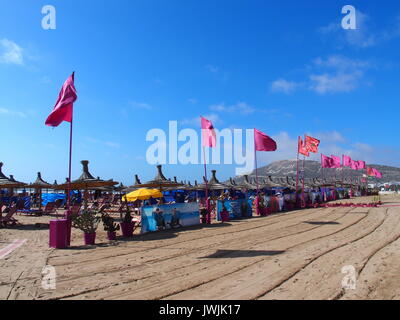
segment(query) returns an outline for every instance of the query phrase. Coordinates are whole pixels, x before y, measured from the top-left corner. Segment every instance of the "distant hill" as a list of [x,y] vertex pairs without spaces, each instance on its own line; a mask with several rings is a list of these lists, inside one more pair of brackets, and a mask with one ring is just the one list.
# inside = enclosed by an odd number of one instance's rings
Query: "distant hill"
[[[260,178],[264,178],[268,176],[279,177],[284,177],[289,176],[296,177],[296,172],[297,160],[283,160],[281,161],[277,161],[258,169],[258,174]],[[376,179],[371,177],[367,180],[371,183],[400,182],[400,168],[373,164],[368,164],[368,166],[375,168],[381,172],[384,178],[380,179]],[[346,168],[342,169],[323,169],[325,178],[331,178],[336,177],[340,179],[343,173],[345,178],[353,178],[360,177],[364,174],[366,174],[366,170],[357,171]],[[305,160],[305,178],[321,178],[322,176],[321,162]],[[236,177],[237,182],[242,182],[244,178],[242,177]],[[299,160],[299,168],[302,169],[303,161]],[[256,177],[255,170],[250,176],[252,179]]]

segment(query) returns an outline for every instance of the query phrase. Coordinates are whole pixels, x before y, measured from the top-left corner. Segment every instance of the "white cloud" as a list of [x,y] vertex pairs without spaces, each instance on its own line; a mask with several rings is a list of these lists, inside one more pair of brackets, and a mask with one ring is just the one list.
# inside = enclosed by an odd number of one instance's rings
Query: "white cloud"
[[283,92],[287,94],[292,92],[301,87],[307,88],[319,94],[323,94],[345,92],[353,91],[362,85],[366,70],[376,67],[369,61],[353,59],[338,55],[331,55],[324,59],[320,57],[313,60],[311,65],[306,68],[309,73],[306,80],[302,82],[297,82],[280,79],[274,82],[273,83],[271,88],[273,92]]
[[15,116],[23,118],[27,118],[27,113],[19,111],[15,111],[5,108],[0,108],[0,115],[4,115]]
[[354,72],[349,74],[338,74],[332,75],[328,74],[314,75],[310,75],[310,80],[311,82],[309,88],[314,91],[320,94],[332,93],[341,92],[349,92],[355,90],[359,86],[359,82],[363,74],[360,72]]
[[188,98],[188,102],[192,104],[197,104],[198,102],[198,100],[194,98],[190,98],[189,100]]
[[[179,122],[182,125],[188,125],[196,127],[200,127],[201,122],[200,121],[200,117],[196,117],[194,118],[188,119],[184,119]],[[209,120],[215,125],[222,122],[218,114],[212,113],[214,114],[211,114],[201,115],[205,118]]]
[[356,11],[357,29],[353,30],[352,29],[344,30],[341,25],[341,20],[318,29],[318,31],[323,35],[329,37],[329,41],[335,38],[337,43],[359,48],[366,48],[378,45],[383,42],[392,40],[400,35],[400,16],[396,17],[384,30],[372,30],[372,20],[369,15],[365,14],[358,9]]
[[214,73],[214,74],[219,72],[219,68],[215,66],[211,65],[206,65],[206,68],[209,72]]
[[284,79],[278,79],[271,84],[271,90],[274,92],[281,92],[287,94],[289,94],[295,91],[295,90],[302,84],[291,81],[288,81]]
[[342,134],[336,131],[331,131],[333,132],[329,132],[311,133],[307,133],[307,135],[314,137],[322,141],[327,142],[332,142],[345,143],[346,141]]
[[252,114],[257,110],[244,102],[239,102],[234,105],[228,106],[227,106],[223,103],[217,105],[213,105],[209,108],[213,111],[220,112],[239,113],[245,115]]
[[313,62],[313,65],[317,67],[326,67],[335,69],[342,72],[358,70],[363,69],[367,69],[373,67],[370,61],[359,60],[355,59],[351,59],[344,56],[338,55],[332,55],[324,59],[320,57],[316,58]]
[[0,63],[11,64],[23,65],[24,61],[23,54],[23,49],[14,42],[5,38],[4,38],[0,40]]
[[90,143],[103,145],[112,148],[119,148],[120,146],[120,144],[115,142],[109,141],[104,141],[90,137],[86,137],[86,141],[90,142]]
[[137,109],[140,109],[151,110],[155,108],[151,105],[147,103],[139,102],[135,101],[131,101],[130,104],[132,106]]
[[108,141],[107,140],[104,144],[109,147],[115,148],[119,148],[120,146],[120,144],[118,143]]

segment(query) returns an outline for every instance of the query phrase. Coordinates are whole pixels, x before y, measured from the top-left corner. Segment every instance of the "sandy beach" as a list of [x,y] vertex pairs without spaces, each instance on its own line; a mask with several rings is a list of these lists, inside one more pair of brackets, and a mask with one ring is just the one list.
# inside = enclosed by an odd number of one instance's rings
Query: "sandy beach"
[[[79,230],[73,229],[72,247],[66,250],[55,250],[48,247],[49,230],[46,226],[52,218],[17,216],[22,226],[0,230],[0,250],[18,239],[28,241],[0,260],[0,299],[39,299],[181,299],[185,300],[208,299],[262,299],[400,299],[400,196],[387,195],[382,197],[385,206],[377,208],[353,208],[347,207],[310,209],[239,221],[140,235],[137,230],[133,239],[119,239],[114,242],[108,241],[100,224],[95,246],[83,246],[83,235]],[[56,269],[56,290],[46,290],[42,288],[42,268],[48,264]],[[342,281],[345,275],[342,271],[343,266],[354,266],[357,273],[355,289],[342,289]],[[365,197],[344,201],[361,202],[372,202],[372,197]]]

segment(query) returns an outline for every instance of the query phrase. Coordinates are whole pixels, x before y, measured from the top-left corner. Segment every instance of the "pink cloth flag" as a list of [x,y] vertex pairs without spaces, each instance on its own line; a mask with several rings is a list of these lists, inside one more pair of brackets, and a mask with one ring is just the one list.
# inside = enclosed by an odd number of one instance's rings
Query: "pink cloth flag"
[[351,163],[352,159],[348,156],[344,155],[342,156],[343,160],[342,165],[345,167],[351,167]]
[[358,170],[358,163],[359,162],[352,160],[351,159],[350,168],[354,170]]
[[48,126],[57,127],[60,123],[64,121],[68,122],[72,122],[73,112],[73,104],[77,99],[77,93],[74,84],[74,72],[68,79],[67,79],[63,85],[54,108],[52,112],[48,117],[45,123]]
[[382,174],[376,169],[374,168],[371,170],[373,170],[375,177],[380,178],[382,178]]
[[209,147],[213,148],[216,147],[216,133],[213,125],[212,122],[202,117],[201,118],[202,140],[202,145],[205,147]]
[[366,162],[364,161],[358,161],[358,170],[361,170],[366,169]]
[[339,157],[332,155],[331,156],[333,168],[341,168],[341,161],[340,157]]
[[277,145],[275,141],[264,133],[256,129],[254,129],[254,135],[255,147],[256,151],[276,151],[277,149]]
[[321,155],[321,162],[322,168],[334,168],[333,163],[333,159],[322,154]]

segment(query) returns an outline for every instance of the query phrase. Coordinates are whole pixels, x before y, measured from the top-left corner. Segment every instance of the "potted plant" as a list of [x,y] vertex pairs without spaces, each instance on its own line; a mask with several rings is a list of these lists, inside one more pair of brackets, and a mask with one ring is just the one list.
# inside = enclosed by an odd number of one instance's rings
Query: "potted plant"
[[132,222],[132,218],[129,207],[126,203],[126,208],[125,212],[123,211],[119,212],[121,213],[122,222],[120,224],[123,237],[132,237],[133,235],[135,224],[135,222]]
[[84,237],[85,245],[95,245],[96,232],[99,223],[102,218],[98,216],[96,211],[85,210],[80,214],[76,214],[71,216],[72,227],[82,230],[84,233]]
[[108,240],[116,240],[116,231],[120,230],[120,226],[116,223],[115,222],[114,218],[111,217],[107,214],[103,214],[102,219],[104,229],[107,233]]

